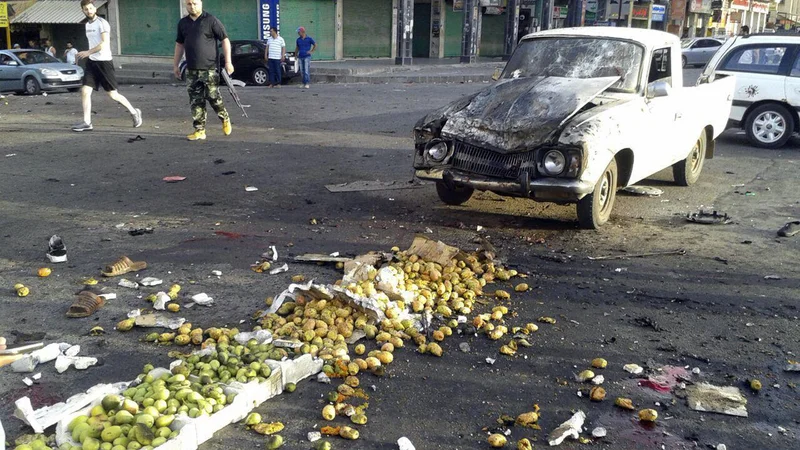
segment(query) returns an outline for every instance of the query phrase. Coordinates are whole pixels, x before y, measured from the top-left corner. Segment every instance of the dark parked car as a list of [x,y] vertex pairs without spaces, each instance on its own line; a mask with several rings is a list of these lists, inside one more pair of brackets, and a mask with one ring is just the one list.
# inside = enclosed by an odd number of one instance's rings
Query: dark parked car
[[[263,86],[269,82],[267,62],[265,58],[266,43],[258,40],[236,40],[231,42],[232,61],[234,68],[234,73],[232,78],[256,85]],[[299,64],[293,52],[287,52],[285,61],[282,66],[282,82],[286,83],[292,78],[299,74]],[[185,60],[181,62],[181,69],[182,79],[185,79]],[[224,63],[222,52],[220,49],[220,62]]]
[[66,89],[73,91],[81,87],[84,73],[82,68],[76,65],[66,64],[42,51],[27,49],[17,49],[13,50],[0,50],[0,92],[14,92],[32,94],[37,94],[42,91],[50,91],[58,89]]

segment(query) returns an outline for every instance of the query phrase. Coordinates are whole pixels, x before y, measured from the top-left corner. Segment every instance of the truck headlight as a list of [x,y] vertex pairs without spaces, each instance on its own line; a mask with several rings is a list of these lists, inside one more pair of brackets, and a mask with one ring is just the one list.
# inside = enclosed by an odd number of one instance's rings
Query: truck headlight
[[546,175],[555,176],[560,175],[566,167],[566,157],[560,150],[551,150],[544,154],[542,161],[542,167]]
[[429,159],[435,162],[441,162],[447,157],[449,150],[447,143],[443,141],[432,141],[427,145],[426,149],[426,153]]

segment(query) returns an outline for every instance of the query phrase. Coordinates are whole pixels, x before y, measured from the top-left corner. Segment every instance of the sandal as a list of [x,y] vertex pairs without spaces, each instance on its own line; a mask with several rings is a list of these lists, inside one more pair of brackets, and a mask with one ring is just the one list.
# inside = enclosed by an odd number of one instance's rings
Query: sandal
[[117,276],[131,272],[139,271],[144,269],[147,267],[147,263],[143,261],[134,262],[126,256],[123,256],[111,265],[108,265],[102,273],[103,276],[110,277]]
[[72,304],[66,314],[69,318],[77,318],[88,317],[105,305],[105,299],[89,291],[83,291],[78,294],[78,298]]
[[785,237],[791,237],[799,233],[800,233],[800,221],[787,222],[778,232],[777,231],[778,236]]

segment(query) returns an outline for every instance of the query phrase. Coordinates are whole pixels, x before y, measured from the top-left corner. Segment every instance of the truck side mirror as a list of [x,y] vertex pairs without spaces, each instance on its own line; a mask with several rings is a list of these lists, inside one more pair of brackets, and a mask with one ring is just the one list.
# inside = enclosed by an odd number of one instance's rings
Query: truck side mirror
[[659,97],[664,97],[669,95],[670,87],[666,81],[658,80],[647,85],[646,95],[648,99],[651,99]]

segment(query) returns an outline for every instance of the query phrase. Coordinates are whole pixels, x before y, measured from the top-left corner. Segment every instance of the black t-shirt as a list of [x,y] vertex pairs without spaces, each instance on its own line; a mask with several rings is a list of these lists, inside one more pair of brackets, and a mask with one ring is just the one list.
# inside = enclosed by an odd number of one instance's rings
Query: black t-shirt
[[217,67],[217,42],[228,38],[225,28],[217,18],[204,11],[195,21],[188,15],[179,21],[178,26],[176,42],[184,45],[187,64],[188,69],[210,70]]

